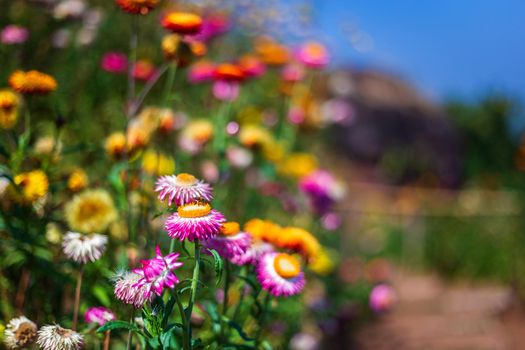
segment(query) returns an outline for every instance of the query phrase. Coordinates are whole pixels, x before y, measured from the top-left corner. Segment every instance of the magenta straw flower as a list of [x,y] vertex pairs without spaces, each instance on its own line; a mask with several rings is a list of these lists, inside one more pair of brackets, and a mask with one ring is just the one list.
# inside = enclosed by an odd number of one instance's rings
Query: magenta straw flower
[[118,275],[115,280],[115,286],[114,293],[116,298],[126,304],[132,305],[137,309],[141,308],[145,303],[151,299],[151,295],[149,292],[148,286],[137,286],[137,284],[142,277],[142,276],[133,272],[128,271]]
[[257,266],[261,258],[264,254],[274,252],[274,248],[271,244],[258,240],[254,240],[252,237],[251,241],[251,245],[249,246],[244,254],[235,256],[230,260],[235,264],[241,266],[250,264],[256,266]]
[[91,307],[86,310],[84,316],[86,323],[96,323],[101,326],[108,322],[116,319],[115,314],[110,310],[104,307]]
[[3,28],[0,34],[0,40],[2,44],[11,45],[20,44],[26,42],[29,36],[29,33],[27,29],[23,27],[15,25],[8,25]]
[[212,62],[206,61],[199,61],[189,67],[188,72],[188,79],[190,83],[195,84],[206,82],[213,80],[215,70],[216,66]]
[[235,222],[225,222],[222,227],[219,234],[204,242],[204,245],[209,248],[215,250],[223,257],[229,260],[234,260],[239,259],[244,256],[251,243],[251,235],[240,231],[239,223]]
[[239,95],[240,91],[240,87],[239,83],[235,82],[231,82],[222,80],[218,80],[213,83],[212,91],[215,98],[222,101],[232,102],[236,100]]
[[305,285],[305,279],[304,274],[301,270],[299,261],[291,255],[284,253],[268,253],[263,255],[260,262],[257,267],[257,278],[263,289],[264,289],[274,296],[285,296],[285,297],[297,294],[301,292]]
[[168,201],[168,205],[171,205],[174,201],[177,206],[183,205],[201,200],[209,202],[213,199],[213,192],[210,185],[196,178],[192,175],[185,173],[181,173],[176,176],[172,175],[166,176],[161,176],[156,183],[155,191],[159,193],[159,200],[164,201],[167,197]]
[[178,207],[177,212],[175,212],[165,221],[165,228],[170,238],[182,241],[186,239],[193,242],[195,239],[200,240],[206,240],[216,235],[220,232],[222,225],[226,220],[223,214],[216,210],[212,209],[208,203],[195,202]]
[[174,288],[175,284],[179,283],[179,279],[177,277],[171,270],[181,267],[184,263],[177,261],[179,254],[177,253],[171,253],[165,256],[162,255],[160,248],[156,245],[156,255],[154,258],[147,260],[141,260],[142,268],[134,269],[133,272],[143,277],[135,285],[140,288],[147,285],[147,296],[150,296],[154,291],[159,297],[164,289],[165,288]]
[[116,52],[108,52],[102,57],[101,64],[102,69],[108,72],[113,73],[125,73],[128,68],[128,60],[126,55],[122,53]]

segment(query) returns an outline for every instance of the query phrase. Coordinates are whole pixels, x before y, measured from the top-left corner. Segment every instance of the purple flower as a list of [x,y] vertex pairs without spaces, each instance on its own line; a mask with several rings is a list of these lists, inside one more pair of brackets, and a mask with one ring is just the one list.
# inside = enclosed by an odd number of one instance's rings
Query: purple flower
[[123,54],[118,52],[107,52],[102,58],[101,63],[101,67],[106,71],[112,73],[123,73],[127,71],[128,67],[128,61],[127,56]]
[[146,295],[149,297],[154,292],[159,296],[161,295],[164,288],[168,288],[172,289],[179,281],[176,275],[171,270],[181,267],[184,263],[177,261],[179,254],[177,253],[171,253],[165,256],[162,255],[160,248],[156,245],[156,255],[154,258],[147,260],[141,260],[142,268],[133,269],[133,272],[141,276],[140,280],[136,283],[136,287],[141,288],[145,286],[147,287]]
[[108,322],[116,319],[115,314],[110,310],[104,307],[91,307],[85,312],[84,316],[86,323],[96,323],[101,326]]
[[317,170],[302,178],[299,183],[299,189],[309,197],[313,209],[317,214],[322,215],[326,214],[331,208],[335,201],[339,200],[344,194],[344,190],[329,172],[322,170]]
[[7,45],[20,44],[25,42],[29,38],[29,33],[27,29],[23,27],[15,25],[8,25],[2,29],[0,36],[2,43]]
[[303,289],[305,285],[305,278],[299,263],[296,258],[291,255],[284,253],[267,253],[262,256],[260,262],[257,266],[257,279],[261,285],[261,287],[274,296],[282,296],[286,297],[300,293]]

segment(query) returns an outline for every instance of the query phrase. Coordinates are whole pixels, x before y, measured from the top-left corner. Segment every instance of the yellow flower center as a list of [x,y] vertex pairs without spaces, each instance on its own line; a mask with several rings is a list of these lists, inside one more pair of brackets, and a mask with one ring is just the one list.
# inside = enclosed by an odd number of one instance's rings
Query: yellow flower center
[[282,253],[277,255],[274,261],[274,268],[278,275],[282,277],[287,279],[295,277],[299,274],[301,270],[300,265],[297,259],[289,254]]
[[181,184],[179,185],[189,186],[193,185],[197,183],[197,181],[196,177],[190,174],[186,173],[181,173],[177,175],[177,183]]
[[182,206],[177,209],[178,215],[183,218],[195,218],[202,217],[208,215],[211,211],[211,207],[210,205],[206,203],[206,204],[196,202],[196,203],[189,204]]
[[235,222],[227,222],[225,223],[224,223],[221,229],[221,233],[226,236],[229,236],[237,234],[240,230],[240,226],[239,223]]

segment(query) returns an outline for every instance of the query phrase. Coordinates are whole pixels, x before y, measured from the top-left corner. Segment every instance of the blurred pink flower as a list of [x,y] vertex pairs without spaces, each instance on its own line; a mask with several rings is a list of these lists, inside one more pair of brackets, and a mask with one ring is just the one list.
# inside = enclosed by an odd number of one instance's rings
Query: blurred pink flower
[[240,90],[240,85],[236,82],[230,82],[222,80],[219,80],[213,83],[213,93],[214,97],[222,101],[226,101],[231,102],[236,100],[239,94]]
[[123,73],[127,71],[128,67],[128,61],[127,57],[123,53],[115,52],[107,52],[102,58],[101,63],[101,67],[106,71],[112,73]]
[[227,32],[230,27],[230,22],[227,16],[221,15],[209,15],[211,16],[204,17],[201,28],[197,34],[191,35],[186,36],[185,40],[193,41],[206,42],[214,38]]
[[307,42],[297,50],[296,54],[296,58],[307,67],[316,69],[317,68],[321,68],[325,66],[329,63],[329,57],[328,53],[326,49],[322,44],[315,42]]
[[289,111],[287,115],[287,119],[292,123],[297,125],[303,123],[305,119],[305,114],[304,110],[300,107],[294,106],[292,106]]
[[115,314],[110,310],[104,307],[92,307],[87,309],[84,316],[86,323],[97,323],[101,326],[108,322],[116,319]]
[[342,221],[341,217],[336,213],[332,212],[328,213],[322,217],[322,224],[323,228],[329,231],[333,231],[337,229],[341,226]]
[[281,74],[282,79],[289,82],[296,82],[301,80],[304,76],[304,68],[298,64],[296,63],[290,63],[283,67]]
[[208,61],[201,61],[194,64],[189,68],[188,73],[188,81],[194,84],[209,81],[213,79],[215,69],[215,65]]
[[29,38],[29,33],[27,29],[23,27],[15,25],[8,25],[2,29],[0,37],[2,43],[7,45],[20,44],[25,42]]
[[396,301],[396,295],[394,289],[390,286],[386,284],[379,284],[373,288],[370,294],[369,301],[370,308],[375,312],[379,313],[387,311],[391,309]]

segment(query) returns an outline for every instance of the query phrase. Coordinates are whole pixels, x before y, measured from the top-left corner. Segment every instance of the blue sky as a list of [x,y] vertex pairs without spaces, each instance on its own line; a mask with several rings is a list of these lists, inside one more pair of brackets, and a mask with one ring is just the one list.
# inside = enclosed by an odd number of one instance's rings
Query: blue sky
[[[313,0],[316,24],[333,53],[336,63],[373,66],[398,74],[424,90],[428,96],[437,100],[449,96],[476,97],[493,90],[507,92],[525,100],[525,0]],[[365,41],[368,51],[360,52],[351,45],[349,39],[352,33],[358,33]]]

